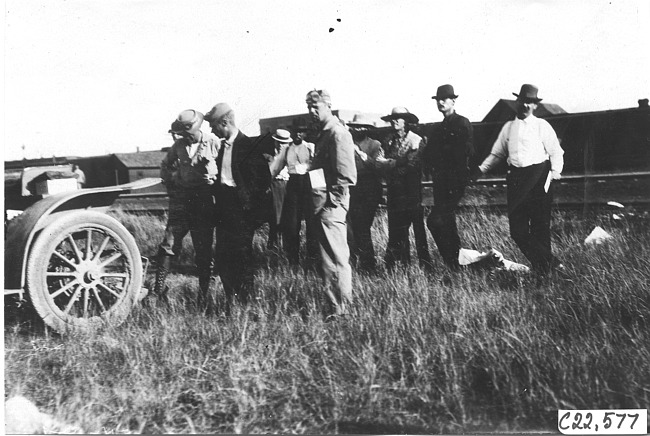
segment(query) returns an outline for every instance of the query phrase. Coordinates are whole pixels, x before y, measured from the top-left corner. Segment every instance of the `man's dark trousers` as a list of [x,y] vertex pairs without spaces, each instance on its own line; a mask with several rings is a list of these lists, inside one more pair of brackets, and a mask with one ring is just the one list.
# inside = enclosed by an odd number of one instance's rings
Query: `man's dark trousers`
[[351,261],[354,266],[365,271],[374,271],[376,267],[375,253],[371,235],[371,229],[378,206],[382,195],[383,189],[380,180],[374,175],[363,175],[359,174],[356,185],[350,188],[350,208],[348,214],[348,243],[351,249]]
[[228,313],[235,298],[241,303],[246,304],[253,286],[252,243],[256,228],[256,224],[248,211],[243,210],[236,188],[221,185],[217,189],[217,219],[216,223],[217,247],[217,267],[223,285],[226,298],[226,309]]
[[293,265],[299,265],[300,255],[299,257],[301,243],[300,234],[302,220],[304,219],[306,223],[306,231],[307,259],[305,263],[306,268],[314,266],[319,254],[318,242],[315,236],[314,222],[311,218],[311,210],[312,206],[311,193],[311,187],[308,174],[302,175],[292,174],[287,184],[287,190],[284,202],[281,224],[284,246],[289,262]]
[[422,205],[409,208],[388,210],[389,240],[387,246],[385,257],[386,268],[391,270],[395,267],[395,263],[399,261],[404,267],[410,263],[410,246],[409,229],[412,223],[416,246],[416,251],[419,258],[419,263],[422,268],[429,270],[432,266],[430,255],[428,249],[428,245],[426,231],[424,225],[424,214]]
[[549,271],[551,267],[556,266],[560,262],[552,255],[550,237],[550,224],[552,197],[552,184],[547,193],[544,188],[550,168],[550,162],[546,162],[521,168],[511,167],[507,177],[508,189],[508,214],[511,236],[531,264],[533,270],[543,273]]
[[464,193],[465,189],[465,185],[461,184],[451,184],[446,180],[434,180],[433,187],[434,204],[427,219],[427,225],[437,245],[444,262],[450,269],[456,269],[459,267],[458,260],[460,245],[460,241],[456,221],[456,212],[458,204]]
[[195,262],[198,274],[201,292],[206,293],[209,286],[213,260],[214,222],[215,205],[214,194],[214,187],[206,185],[201,187],[181,189],[176,189],[170,192],[170,204],[168,224],[163,241],[160,245],[158,255],[160,260],[163,256],[177,257],[181,251],[184,237],[190,232],[195,254]]

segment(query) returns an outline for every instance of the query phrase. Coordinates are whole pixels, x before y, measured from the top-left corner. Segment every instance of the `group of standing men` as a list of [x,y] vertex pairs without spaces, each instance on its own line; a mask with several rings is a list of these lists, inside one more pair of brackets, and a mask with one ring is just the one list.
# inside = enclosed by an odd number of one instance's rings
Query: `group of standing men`
[[[196,110],[184,110],[172,124],[171,133],[179,136],[168,152],[161,165],[161,177],[166,185],[170,196],[170,208],[168,225],[157,255],[158,266],[154,292],[166,299],[165,280],[173,257],[180,253],[184,236],[190,231],[193,242],[200,289],[197,304],[203,310],[213,313],[216,309],[214,300],[208,293],[213,268],[216,264],[226,295],[226,312],[235,300],[246,303],[253,284],[252,255],[252,243],[255,230],[265,219],[263,208],[271,178],[263,153],[268,151],[268,145],[260,138],[249,138],[236,127],[234,111],[225,103],[219,103],[204,115]],[[209,122],[213,135],[200,131],[203,121]],[[212,255],[215,235],[218,242],[216,252]]]
[[[169,223],[159,250],[155,292],[165,297],[165,280],[172,258],[179,254],[183,237],[190,231],[195,249],[200,289],[197,303],[202,310],[214,313],[216,306],[208,291],[214,264],[221,278],[226,296],[226,314],[236,299],[245,305],[253,286],[252,242],[255,230],[272,216],[271,190],[274,177],[287,184],[281,210],[271,220],[280,227],[290,264],[299,264],[301,219],[306,221],[308,262],[317,264],[324,281],[328,316],[338,317],[346,314],[352,298],[351,263],[361,270],[373,271],[377,267],[371,232],[372,223],[382,195],[382,180],[386,182],[389,239],[384,260],[388,270],[410,263],[409,229],[412,224],[420,266],[430,272],[433,268],[426,237],[421,185],[423,172],[432,176],[434,204],[426,221],[445,264],[452,270],[459,270],[460,239],[456,224],[456,211],[469,180],[488,171],[505,158],[508,164],[508,213],[512,237],[536,271],[545,272],[562,265],[550,252],[550,232],[551,180],[560,178],[563,164],[563,153],[554,131],[546,121],[532,115],[539,101],[536,87],[526,84],[517,95],[517,118],[505,124],[490,154],[480,166],[473,165],[474,149],[471,122],[455,112],[456,93],[451,85],[440,86],[433,98],[445,119],[433,129],[429,138],[420,136],[411,129],[420,121],[404,107],[395,107],[383,120],[391,122],[392,131],[382,143],[369,136],[375,124],[359,115],[346,126],[332,113],[330,93],[323,90],[311,90],[306,97],[308,113],[319,131],[314,144],[303,141],[303,128],[292,134],[280,128],[273,136],[248,137],[237,129],[233,110],[225,103],[219,103],[204,115],[194,110],[183,111],[172,125],[171,135],[179,135],[162,163],[161,176],[170,194]],[[205,134],[199,129],[205,119],[214,134]],[[215,256],[212,252],[215,234],[217,243]]]

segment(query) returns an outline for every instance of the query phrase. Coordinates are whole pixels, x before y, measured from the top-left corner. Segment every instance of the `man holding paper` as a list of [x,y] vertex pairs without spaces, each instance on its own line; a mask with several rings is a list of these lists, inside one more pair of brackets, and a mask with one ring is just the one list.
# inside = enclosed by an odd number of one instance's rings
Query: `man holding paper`
[[287,138],[286,143],[275,157],[270,166],[271,173],[274,178],[286,170],[288,177],[287,187],[279,225],[282,233],[284,247],[290,264],[296,266],[300,265],[300,249],[301,241],[300,236],[302,219],[306,224],[306,237],[307,259],[305,263],[305,268],[311,268],[318,256],[318,247],[314,237],[313,221],[311,217],[311,189],[308,172],[314,153],[314,144],[303,140],[303,134],[307,127],[296,127],[295,139],[291,139],[289,131],[278,129],[276,135],[283,131]]
[[503,159],[507,159],[509,167],[507,178],[508,189],[507,194],[510,234],[521,250],[531,263],[532,268],[537,272],[546,273],[555,268],[563,269],[561,263],[552,255],[550,239],[550,217],[552,198],[551,180],[560,180],[564,162],[563,152],[555,132],[548,122],[532,115],[541,99],[537,97],[538,88],[529,84],[523,84],[519,94],[512,93],[517,97],[517,117],[503,126],[490,154],[475,171],[474,175],[487,172]]
[[312,191],[314,227],[321,255],[321,271],[329,304],[328,319],[334,319],[347,313],[347,308],[352,298],[352,281],[348,247],[346,218],[349,207],[349,187],[355,185],[357,177],[352,137],[337,117],[333,115],[331,108],[331,97],[326,90],[314,90],[307,93],[306,100],[309,113],[312,119],[320,128],[319,136],[315,144],[315,151],[309,174]]

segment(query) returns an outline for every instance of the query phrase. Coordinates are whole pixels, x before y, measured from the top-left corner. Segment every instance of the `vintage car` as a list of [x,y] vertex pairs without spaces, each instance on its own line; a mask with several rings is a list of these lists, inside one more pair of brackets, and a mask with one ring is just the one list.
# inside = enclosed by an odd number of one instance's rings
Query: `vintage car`
[[123,185],[84,189],[80,188],[74,178],[70,165],[57,166],[26,168],[10,181],[5,173],[5,305],[8,298],[27,299],[46,324],[60,333],[75,331],[91,331],[108,324],[115,325],[123,322],[146,291],[142,286],[147,262],[141,255],[134,238],[122,224],[106,213],[114,201],[123,193],[145,188],[161,183],[159,178],[144,179]]

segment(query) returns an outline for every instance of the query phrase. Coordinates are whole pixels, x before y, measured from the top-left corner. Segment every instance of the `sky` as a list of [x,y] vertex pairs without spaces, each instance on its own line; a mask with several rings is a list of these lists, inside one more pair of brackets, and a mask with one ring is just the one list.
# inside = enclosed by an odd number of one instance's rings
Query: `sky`
[[639,98],[650,98],[650,0],[458,0],[454,1],[408,0],[339,1],[319,0],[256,1],[196,0],[5,0],[3,36],[4,81],[3,158],[7,160],[59,156],[90,156],[110,153],[155,150],[171,145],[168,127],[181,110],[192,108],[205,113],[218,102],[228,102],[235,110],[238,127],[250,136],[259,133],[258,119],[306,112],[304,95],[313,88],[329,90],[334,108],[388,114],[394,106],[405,106],[425,123],[443,119],[431,98],[439,85],[451,83],[459,96],[455,108],[472,121],[480,121],[499,99],[513,99],[523,83],[535,84],[545,102],[559,104],[569,113],[635,107]]

